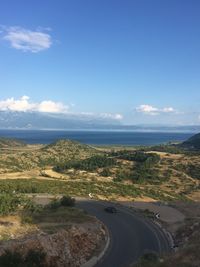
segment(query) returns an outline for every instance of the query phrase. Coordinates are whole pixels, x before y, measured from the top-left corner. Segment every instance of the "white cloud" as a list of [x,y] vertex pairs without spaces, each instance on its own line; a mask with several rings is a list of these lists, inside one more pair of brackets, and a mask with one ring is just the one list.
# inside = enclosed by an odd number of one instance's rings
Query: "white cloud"
[[5,100],[0,101],[0,111],[20,111],[24,112],[33,111],[43,112],[50,113],[66,113],[68,110],[68,106],[58,102],[54,102],[50,100],[47,100],[37,103],[30,102],[30,98],[27,96],[23,96],[19,99],[9,98]]
[[149,115],[154,115],[152,116],[158,115],[164,113],[173,113],[177,111],[172,107],[168,107],[160,108],[154,107],[150,105],[146,104],[143,104],[141,105],[137,107],[136,106],[136,110],[137,112]]
[[35,53],[48,49],[52,44],[52,40],[50,34],[44,32],[44,29],[39,29],[35,31],[28,30],[21,27],[13,26],[15,27],[4,27],[6,26],[2,27],[3,31],[3,39],[10,42],[11,46],[12,47],[16,49],[21,50],[25,52],[30,52]]
[[107,119],[122,120],[123,118],[123,116],[121,114],[117,113],[116,114],[110,113],[101,113],[100,116],[102,118]]
[[122,120],[123,119],[123,115],[118,113],[119,114],[115,114],[114,117],[116,120]]
[[136,108],[136,111],[142,113],[150,115],[157,115],[159,114],[158,109],[150,105],[144,104],[143,104]]
[[162,111],[166,113],[175,112],[174,108],[172,107],[166,107],[165,109],[164,107]]
[[5,100],[0,100],[0,111],[4,111],[23,112],[38,112],[45,113],[58,114],[62,114],[70,116],[76,116],[80,118],[82,117],[83,119],[92,118],[92,119],[99,118],[107,120],[108,119],[112,120],[116,120],[118,121],[123,119],[122,115],[118,113],[100,113],[84,112],[77,113],[73,112],[70,111],[70,106],[64,104],[60,102],[55,102],[51,100],[44,100],[40,102],[32,102],[28,96],[22,96],[21,98],[17,99],[13,98],[9,98]]
[[68,106],[65,106],[64,104],[57,102],[58,103],[49,100],[47,101],[42,101],[42,102],[38,104],[37,109],[40,112],[58,113],[64,113],[68,111]]
[[0,102],[0,110],[4,111],[8,110],[13,111],[26,111],[30,110],[34,108],[34,105],[30,103],[29,102],[29,97],[25,96],[24,96],[19,99],[20,100],[16,100],[13,98],[9,98],[5,100],[1,101]]
[[100,113],[86,112],[83,112],[79,113],[70,113],[77,116],[83,116],[81,117],[86,118],[91,119],[89,118],[96,119],[94,118],[109,120],[117,120],[119,121],[123,119],[123,115],[118,113]]

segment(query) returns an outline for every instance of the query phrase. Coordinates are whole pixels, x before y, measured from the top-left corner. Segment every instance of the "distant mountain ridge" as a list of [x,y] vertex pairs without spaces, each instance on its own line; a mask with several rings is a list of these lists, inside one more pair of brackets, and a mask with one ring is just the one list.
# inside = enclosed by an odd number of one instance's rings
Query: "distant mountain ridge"
[[104,127],[108,125],[112,125],[119,124],[119,121],[111,118],[102,118],[100,117],[96,118],[92,116],[84,116],[72,114],[53,114],[49,113],[31,112],[20,112],[0,111],[0,129],[74,129],[89,128],[93,128],[94,126],[99,127]]
[[110,117],[98,117],[76,114],[55,114],[35,112],[18,112],[4,111],[0,111],[0,129],[24,129],[37,130],[41,129],[46,130],[101,130],[113,130],[136,131],[144,131],[177,132],[200,132],[200,125],[183,126],[161,125],[124,125],[118,120],[114,119]]

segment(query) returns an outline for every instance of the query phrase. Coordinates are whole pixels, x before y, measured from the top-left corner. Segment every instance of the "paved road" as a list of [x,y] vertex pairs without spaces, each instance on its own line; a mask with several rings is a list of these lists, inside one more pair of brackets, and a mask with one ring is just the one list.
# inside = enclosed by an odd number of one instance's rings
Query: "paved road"
[[169,250],[169,245],[168,241],[166,237],[160,229],[149,221],[147,221],[140,217],[135,213],[134,213],[127,208],[121,206],[117,207],[118,213],[114,214],[107,213],[104,211],[104,207],[110,205],[103,202],[97,201],[86,200],[82,200],[77,203],[77,207],[78,206],[84,209],[89,213],[96,216],[100,220],[106,225],[109,231],[111,239],[110,245],[105,255],[102,259],[95,267],[125,267],[129,266],[132,262],[136,261],[145,251],[154,251],[160,254],[161,253]]

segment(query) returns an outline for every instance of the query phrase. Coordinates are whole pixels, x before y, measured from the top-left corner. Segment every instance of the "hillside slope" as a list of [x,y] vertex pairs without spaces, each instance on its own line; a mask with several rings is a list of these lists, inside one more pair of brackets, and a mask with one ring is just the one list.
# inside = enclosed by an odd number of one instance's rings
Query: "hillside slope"
[[27,150],[16,149],[9,153],[0,153],[0,173],[11,171],[21,171],[42,168],[46,166],[53,166],[59,163],[64,163],[70,160],[80,159],[84,159],[100,153],[97,150],[89,146],[75,141],[67,140],[60,140],[49,145],[41,147],[39,145],[37,150],[34,145],[33,149],[30,148],[27,152]]
[[200,133],[196,134],[181,144],[181,148],[182,147],[190,149],[195,149],[199,150],[200,148]]
[[1,137],[0,140],[0,149],[11,148],[13,148],[25,146],[27,145],[23,142],[19,140],[15,139]]

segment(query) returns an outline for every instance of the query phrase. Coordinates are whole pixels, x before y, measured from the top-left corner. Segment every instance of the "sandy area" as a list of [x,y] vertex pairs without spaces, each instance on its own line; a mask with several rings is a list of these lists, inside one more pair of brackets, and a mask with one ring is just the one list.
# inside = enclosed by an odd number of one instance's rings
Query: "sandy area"
[[61,179],[68,178],[69,178],[69,176],[62,174],[59,173],[54,171],[51,169],[46,169],[42,172],[51,178]]
[[15,172],[6,173],[0,174],[0,179],[26,179],[35,178],[39,176],[40,174],[41,173],[37,170],[31,170],[31,171]]

